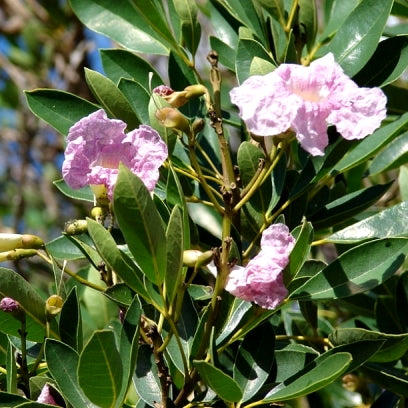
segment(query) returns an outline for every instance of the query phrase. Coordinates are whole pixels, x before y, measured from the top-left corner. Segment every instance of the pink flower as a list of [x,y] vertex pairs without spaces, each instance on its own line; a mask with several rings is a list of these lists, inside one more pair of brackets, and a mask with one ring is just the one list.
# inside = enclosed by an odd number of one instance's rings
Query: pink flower
[[166,145],[155,130],[145,124],[128,133],[124,133],[127,124],[120,120],[108,118],[105,111],[101,109],[80,120],[70,128],[67,138],[67,145],[65,153],[65,160],[62,167],[62,173],[65,181],[72,189],[78,189],[87,185],[98,186],[102,185],[106,187],[109,199],[113,198],[113,189],[117,179],[119,163],[121,162],[135,174],[141,178],[149,191],[153,191],[159,178],[159,168],[167,157],[168,153]]
[[51,387],[46,383],[43,387],[40,394],[37,399],[37,402],[58,406],[60,406],[55,400],[52,394],[51,393]]
[[283,224],[274,224],[264,231],[261,241],[261,250],[257,256],[250,260],[246,267],[238,266],[233,267],[228,278],[227,284],[225,289],[235,296],[250,302],[254,302],[260,306],[267,309],[274,309],[284,300],[288,293],[283,281],[283,270],[287,265],[289,261],[289,255],[295,244],[295,239],[290,233],[288,228]]
[[333,54],[329,53],[325,56],[312,62],[309,67],[293,64],[282,64],[276,70],[263,76],[253,76],[244,81],[241,86],[232,89],[230,93],[231,101],[239,107],[240,115],[250,132],[259,136],[275,136],[290,130],[294,131],[298,140],[303,148],[313,156],[322,155],[328,143],[327,128],[329,124],[336,126],[338,132],[347,140],[364,138],[378,128],[386,115],[386,97],[380,88],[360,88],[345,74],[340,66],[335,62]]
[[18,302],[13,299],[9,297],[4,297],[0,302],[0,309],[4,311],[9,313],[17,311],[19,308],[20,307]]

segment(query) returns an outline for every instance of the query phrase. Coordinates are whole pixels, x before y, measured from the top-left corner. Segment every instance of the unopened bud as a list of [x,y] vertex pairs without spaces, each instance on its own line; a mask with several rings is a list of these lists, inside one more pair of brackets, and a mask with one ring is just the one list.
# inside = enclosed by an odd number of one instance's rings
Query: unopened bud
[[196,135],[204,129],[205,123],[204,119],[200,118],[196,118],[198,119],[195,119],[192,125],[193,134]]
[[87,221],[85,220],[72,220],[74,221],[69,221],[65,223],[64,232],[68,235],[79,235],[83,233],[87,232]]
[[190,126],[187,117],[181,114],[181,112],[176,109],[172,108],[165,107],[160,109],[156,111],[155,115],[156,117],[164,127],[170,128],[184,132],[189,133]]
[[11,261],[15,261],[23,258],[30,257],[37,255],[37,250],[33,249],[23,249],[19,248],[14,250],[3,252],[0,253],[0,262]]
[[197,84],[195,85],[191,85],[186,87],[184,90],[186,93],[186,97],[187,99],[191,99],[205,95],[207,93],[207,89],[206,87],[202,85]]
[[60,313],[63,305],[63,299],[58,295],[52,295],[47,299],[46,304],[46,311],[47,317],[53,317]]
[[92,208],[91,213],[92,218],[96,220],[98,222],[102,222],[105,218],[107,215],[106,207],[104,206],[96,206]]
[[184,266],[195,267],[199,267],[204,266],[211,262],[213,258],[214,254],[213,251],[209,250],[204,252],[202,252],[198,250],[185,250],[183,253],[183,264]]
[[171,88],[164,85],[157,87],[153,90],[154,93],[159,95],[167,101],[173,108],[178,108],[186,104],[190,100],[204,95],[208,95],[207,89],[202,85],[197,84],[188,86],[182,91],[173,91]]
[[17,319],[17,320],[24,321],[25,317],[25,312],[17,301],[9,297],[4,297],[0,302],[0,308],[3,312],[10,313],[13,317]]
[[0,252],[3,252],[11,250],[20,248],[27,249],[36,249],[43,248],[44,244],[43,240],[39,237],[34,235],[28,234],[14,234],[0,233]]

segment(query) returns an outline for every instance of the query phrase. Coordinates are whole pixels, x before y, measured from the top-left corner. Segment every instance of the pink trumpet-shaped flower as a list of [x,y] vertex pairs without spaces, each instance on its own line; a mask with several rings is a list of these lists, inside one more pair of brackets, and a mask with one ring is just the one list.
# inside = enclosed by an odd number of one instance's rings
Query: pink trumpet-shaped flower
[[286,225],[282,224],[273,224],[263,232],[261,243],[261,250],[258,255],[251,259],[245,267],[239,266],[233,267],[228,278],[227,284],[225,289],[235,296],[247,301],[253,302],[266,309],[274,309],[284,300],[288,293],[283,281],[283,270],[287,265],[289,261],[289,256],[295,244],[295,239],[290,233]]
[[347,76],[336,62],[332,53],[330,53],[325,56],[312,62],[309,67],[293,64],[282,64],[272,72],[262,76],[253,76],[244,81],[241,86],[233,88],[230,93],[231,101],[239,107],[239,113],[251,133],[258,136],[272,136],[281,134],[289,130],[294,131],[298,140],[303,148],[313,156],[323,155],[328,142],[327,125],[335,125],[339,133],[347,140],[364,138],[378,128],[386,115],[386,97],[380,88],[361,88]]
[[96,186],[105,186],[110,200],[113,196],[113,189],[117,179],[119,163],[121,162],[135,174],[140,177],[149,191],[153,191],[159,178],[159,169],[168,155],[167,147],[156,131],[147,125],[140,125],[138,129],[125,134],[126,123],[120,120],[108,118],[105,111],[101,109],[83,118],[71,127],[67,139],[67,145],[62,170],[63,177],[68,186],[74,189],[78,189],[87,185]]

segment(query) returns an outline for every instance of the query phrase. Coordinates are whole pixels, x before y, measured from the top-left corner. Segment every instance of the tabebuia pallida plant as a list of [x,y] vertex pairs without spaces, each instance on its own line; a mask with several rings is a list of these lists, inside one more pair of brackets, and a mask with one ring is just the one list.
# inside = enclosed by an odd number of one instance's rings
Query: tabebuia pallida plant
[[[294,407],[381,406],[404,406],[408,393],[408,321],[403,311],[408,307],[408,280],[404,263],[408,249],[405,181],[399,177],[400,193],[391,193],[392,178],[405,171],[403,144],[408,123],[402,100],[394,97],[407,92],[396,83],[407,64],[405,35],[393,37],[386,25],[390,15],[408,17],[408,5],[401,1],[322,2],[311,0],[265,1],[211,0],[199,2],[187,0],[124,0],[120,2],[71,0],[71,8],[84,25],[113,39],[118,47],[99,50],[104,74],[86,68],[85,79],[96,100],[95,104],[60,90],[37,89],[25,92],[31,111],[65,137],[65,158],[57,188],[71,199],[89,201],[89,213],[83,219],[69,220],[60,238],[25,250],[49,264],[55,278],[46,295],[8,267],[0,270],[2,355],[0,405],[23,406],[27,401],[69,407],[231,407],[277,406]],[[159,74],[148,55],[167,55],[168,74]],[[14,246],[3,251],[18,251]]]

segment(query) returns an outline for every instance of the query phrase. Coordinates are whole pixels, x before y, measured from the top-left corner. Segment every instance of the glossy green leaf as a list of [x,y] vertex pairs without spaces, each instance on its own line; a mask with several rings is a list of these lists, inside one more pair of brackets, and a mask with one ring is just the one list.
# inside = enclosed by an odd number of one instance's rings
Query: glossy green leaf
[[379,200],[389,188],[391,184],[389,183],[384,185],[379,184],[347,194],[325,205],[321,210],[309,218],[315,229],[326,228],[342,223],[366,209]]
[[140,320],[142,312],[142,308],[139,300],[136,296],[127,311],[123,320],[121,334],[120,333],[119,349],[122,359],[124,378],[120,396],[118,400],[122,402],[125,398],[135,370],[139,341],[139,332]]
[[369,87],[378,86],[384,86],[396,80],[405,70],[408,64],[408,35],[402,35],[383,40],[379,44],[374,54],[362,69],[352,79],[361,86]]
[[381,348],[374,356],[369,359],[370,362],[386,362],[395,361],[402,357],[408,350],[408,334],[389,334],[377,332],[359,328],[339,328],[329,335],[330,340],[335,346],[353,343],[358,341],[381,340],[384,342]]
[[117,349],[114,334],[109,330],[95,331],[91,338],[84,348],[79,358],[78,373],[78,381],[86,396],[95,404],[103,408],[114,407],[119,407],[120,402],[118,399],[120,395],[123,379],[123,368],[120,355]]
[[336,60],[342,67],[347,75],[352,76],[356,74],[368,61],[374,53],[387,21],[393,0],[384,0],[380,2],[376,0],[362,0],[350,14],[334,36],[333,40],[329,43],[328,50],[334,54]]
[[99,269],[98,268],[102,260],[101,256],[99,254],[95,248],[93,243],[90,239],[88,235],[84,234],[79,235],[81,236],[73,236],[67,235],[68,239],[77,246],[84,255],[95,269]]
[[9,341],[7,346],[6,361],[7,379],[6,377],[7,388],[7,392],[12,393],[17,393],[17,367],[16,360],[15,349],[11,342]]
[[[0,268],[0,298],[9,297],[19,302],[20,306],[25,311],[27,322],[27,339],[33,341],[42,342],[45,332],[45,324],[46,320],[45,311],[45,302],[38,294],[32,285],[27,282],[24,278],[15,271],[5,268]],[[18,331],[21,327],[21,323],[9,314],[0,310],[0,323],[1,331],[15,336],[19,336]],[[51,336],[59,337],[55,330],[55,324],[51,328]]]
[[125,167],[121,166],[119,172],[118,178],[114,193],[114,213],[128,245],[129,249],[132,253],[138,265],[143,272],[153,283],[159,285],[163,282],[166,269],[166,242],[165,233],[162,220],[150,196],[149,192],[144,185],[142,181]]
[[169,302],[171,304],[175,296],[181,282],[181,277],[183,265],[183,258],[184,242],[183,229],[184,231],[181,209],[177,206],[175,206],[172,211],[166,230],[167,250],[167,270],[165,276],[166,289]]
[[105,35],[127,48],[134,51],[152,54],[161,54],[166,55],[168,51],[167,45],[165,45],[158,39],[153,27],[145,21],[144,17],[130,0],[124,0],[120,2],[113,2],[109,0],[90,0],[85,2],[81,0],[71,0],[70,3],[75,13],[84,24],[92,30]]
[[263,400],[263,402],[276,402],[291,399],[312,393],[324,387],[337,379],[340,375],[346,371],[352,360],[352,356],[348,353],[342,352],[327,356],[323,355],[319,357],[294,376],[288,379],[270,391]]
[[43,89],[38,89],[31,91],[26,91],[25,93],[30,110],[37,116],[46,122],[62,134],[66,136],[68,134],[69,128],[82,118],[98,110],[98,106],[79,97],[67,92],[57,90]]
[[190,0],[172,0],[177,14],[179,18],[181,24],[182,34],[182,43],[186,46],[193,56],[194,56],[197,50],[201,35],[201,27],[199,22],[197,19],[198,9],[196,1]]
[[305,36],[308,52],[313,48],[317,32],[317,9],[316,0],[299,0],[299,22],[301,33]]
[[[163,84],[163,81],[158,73],[149,62],[132,52],[122,49],[101,49],[100,53],[102,64],[107,77],[111,79],[115,84],[119,84],[120,79],[122,78],[138,82],[145,90],[149,90],[151,85],[152,88]],[[152,72],[151,83],[149,77],[151,72]]]
[[369,171],[370,175],[374,175],[397,168],[401,165],[407,163],[408,155],[408,132],[405,132],[397,137],[382,150],[374,159],[371,163],[369,167]]
[[284,4],[283,0],[255,0],[273,16],[280,24],[284,24],[285,22],[285,11]]
[[94,201],[94,195],[90,187],[86,186],[77,190],[72,189],[66,184],[64,180],[60,179],[53,182],[54,185],[66,196],[70,198],[89,202],[93,203]]
[[304,300],[317,300],[341,298],[351,296],[374,288],[384,282],[395,273],[404,261],[408,248],[408,240],[403,238],[387,238],[365,243],[353,248],[344,253],[320,272],[307,281],[306,283],[291,293],[290,298]]
[[61,260],[72,260],[83,259],[84,257],[83,253],[79,250],[77,246],[76,246],[65,236],[61,236],[51,241],[46,244],[47,251],[56,259]]
[[114,302],[119,306],[124,308],[129,307],[132,301],[135,294],[133,290],[129,288],[129,286],[122,282],[121,282],[109,287],[104,291],[104,295]]
[[0,407],[3,408],[7,408],[14,407],[27,401],[28,400],[24,397],[17,394],[9,393],[1,391],[0,392]]
[[233,377],[243,392],[242,402],[250,400],[256,394],[266,381],[270,373],[274,359],[274,342],[275,334],[271,324],[265,323],[252,331],[246,336],[240,345],[233,367]]
[[146,344],[140,346],[138,351],[136,369],[134,374],[133,381],[135,387],[138,395],[147,405],[152,406],[154,401],[161,401],[161,392],[160,381],[158,377],[158,371],[157,366],[154,362],[153,354],[150,346]]
[[237,402],[241,400],[243,396],[243,392],[237,382],[222,371],[208,362],[195,360],[194,365],[197,369],[203,382],[208,386],[216,393],[218,397],[227,402]]
[[112,269],[130,288],[147,300],[149,300],[149,297],[144,286],[143,279],[143,274],[133,262],[125,256],[125,254],[120,250],[111,234],[100,224],[90,219],[87,218],[89,234],[95,244],[97,250],[108,267]]
[[309,255],[310,249],[310,245],[313,239],[313,228],[312,223],[304,221],[301,226],[294,230],[292,233],[296,240],[295,245],[293,249],[290,254],[288,267],[284,271],[284,281],[286,286],[294,279]]
[[123,94],[110,79],[95,71],[85,68],[85,77],[87,83],[95,97],[104,108],[108,115],[118,118],[124,121],[127,125],[128,130],[135,129],[140,123],[128,101]]
[[235,69],[238,80],[241,84],[244,80],[253,75],[264,75],[274,70],[277,65],[262,45],[258,41],[251,39],[241,38],[238,44],[235,65]]
[[364,162],[371,157],[383,147],[390,143],[392,140],[408,127],[408,112],[396,120],[389,124],[379,129],[372,134],[368,136],[360,142],[341,160],[336,164],[331,174],[341,173]]
[[82,350],[83,340],[81,312],[77,294],[76,287],[74,287],[65,300],[61,311],[59,323],[60,340],[75,350],[79,352]]
[[119,89],[127,99],[134,112],[138,118],[141,123],[148,124],[150,123],[149,112],[148,105],[149,107],[150,96],[149,92],[141,85],[137,81],[122,78],[119,82]]
[[210,40],[211,49],[217,52],[219,57],[219,63],[223,65],[231,71],[235,71],[235,60],[236,50],[232,48],[227,44],[223,42],[217,37],[212,37],[211,35]]
[[86,397],[78,383],[77,370],[79,359],[79,357],[76,351],[67,345],[59,341],[47,338],[45,348],[45,354],[49,371],[56,382],[63,395],[70,403],[74,408],[95,407]]
[[386,209],[341,230],[331,235],[325,239],[327,242],[342,243],[353,243],[378,238],[385,238],[399,236],[406,236],[408,229],[408,221],[406,217],[408,209],[408,202],[403,202]]

